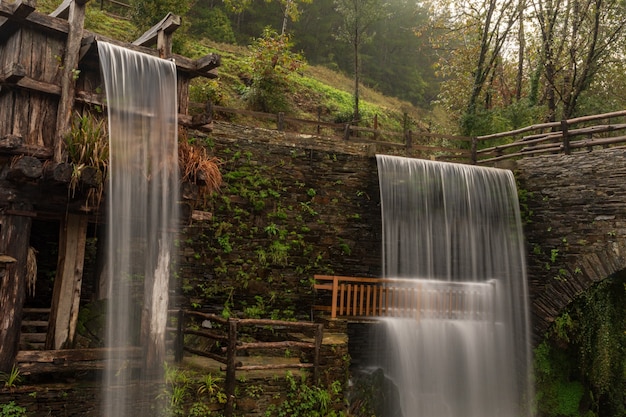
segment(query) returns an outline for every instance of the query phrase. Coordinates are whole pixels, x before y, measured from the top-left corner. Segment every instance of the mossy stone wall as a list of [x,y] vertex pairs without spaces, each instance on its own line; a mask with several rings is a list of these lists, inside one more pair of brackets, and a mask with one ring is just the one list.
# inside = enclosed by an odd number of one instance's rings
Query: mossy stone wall
[[376,159],[367,145],[338,140],[216,123],[211,135],[189,134],[190,139],[205,144],[213,155],[222,161],[223,184],[221,191],[195,206],[213,214],[213,220],[189,223],[180,238],[179,278],[179,305],[226,314],[238,313],[249,317],[310,319],[311,308],[317,301],[311,282],[315,274],[332,274],[354,276],[380,276],[381,219]]

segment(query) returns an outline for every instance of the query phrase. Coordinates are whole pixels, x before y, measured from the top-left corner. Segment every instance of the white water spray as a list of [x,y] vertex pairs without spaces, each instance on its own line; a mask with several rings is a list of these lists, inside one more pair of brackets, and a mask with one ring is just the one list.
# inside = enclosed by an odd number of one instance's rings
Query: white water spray
[[139,376],[146,378],[163,365],[168,301],[168,287],[174,240],[177,236],[178,220],[178,186],[177,95],[176,66],[172,62],[103,42],[97,42],[105,90],[110,142],[109,173],[107,194],[108,226],[107,234],[108,302],[106,345],[111,351],[105,375],[103,415],[107,417],[146,416],[154,414],[137,405],[151,402],[154,398],[143,397],[149,393],[145,388],[133,389],[132,379],[136,377],[126,355],[128,347],[140,347],[144,363]]
[[[403,417],[527,417],[531,415],[529,320],[523,241],[516,187],[512,173],[504,170],[377,155],[383,222],[383,276],[387,278],[412,278],[419,286],[449,294],[446,282],[457,291],[472,292],[475,301],[462,307],[465,311],[424,315],[417,311],[412,319],[383,319],[377,335],[379,355],[375,365],[381,367],[398,388],[401,412]],[[477,285],[485,289],[477,293],[471,289]]]

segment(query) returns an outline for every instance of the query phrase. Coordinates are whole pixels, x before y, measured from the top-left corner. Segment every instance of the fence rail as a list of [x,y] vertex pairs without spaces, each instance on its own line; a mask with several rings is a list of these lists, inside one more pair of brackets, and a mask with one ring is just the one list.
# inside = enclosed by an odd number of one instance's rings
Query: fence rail
[[416,279],[402,279],[350,277],[315,275],[315,289],[319,291],[330,291],[331,297],[329,304],[317,305],[316,309],[330,312],[331,318],[344,317],[406,317],[418,320],[432,318],[467,320],[494,320],[494,310],[495,280],[483,282],[456,282]]
[[[184,351],[210,358],[225,365],[226,376],[225,389],[227,400],[224,416],[229,417],[233,416],[236,380],[235,371],[267,370],[280,369],[313,369],[313,382],[318,383],[319,377],[320,351],[323,338],[323,324],[319,323],[282,321],[278,320],[224,318],[213,314],[184,310],[177,310],[176,329],[169,329],[176,332],[174,353],[176,362],[182,361]],[[245,365],[237,361],[237,352],[256,350],[280,350],[285,351],[291,348],[298,348],[307,350],[313,353],[313,363],[278,363],[262,365]],[[273,330],[281,329],[291,332],[308,332],[313,334],[313,341],[285,340],[266,342],[243,342],[240,338],[240,332],[243,327],[269,328]],[[216,352],[197,349],[185,345],[185,335],[194,335],[214,341],[219,348]],[[201,330],[191,326],[192,319],[200,319],[204,325]]]
[[[239,115],[269,121],[280,131],[291,131],[335,137],[339,140],[356,140],[377,145],[379,151],[392,150],[396,152],[405,152],[407,156],[420,157],[431,159],[485,165],[491,165],[500,161],[544,154],[569,153],[580,151],[589,151],[594,149],[626,145],[626,110],[582,117],[554,122],[533,125],[510,131],[474,137],[440,134],[410,129],[406,121],[404,130],[398,131],[381,129],[375,115],[372,128],[351,124],[322,121],[320,111],[316,120],[311,120],[289,117],[282,113],[273,114],[216,106],[210,106],[211,115]],[[192,103],[192,107],[207,107],[203,104]]]

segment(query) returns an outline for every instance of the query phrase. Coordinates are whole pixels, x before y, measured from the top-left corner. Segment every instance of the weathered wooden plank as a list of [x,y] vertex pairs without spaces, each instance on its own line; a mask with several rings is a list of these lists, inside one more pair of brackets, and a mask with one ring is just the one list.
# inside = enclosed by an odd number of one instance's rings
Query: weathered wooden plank
[[[0,219],[0,252],[17,260],[9,264],[2,271],[3,276],[0,280],[0,305],[2,305],[2,314],[0,318],[0,372],[9,372],[13,365],[18,349],[23,307],[26,291],[26,261],[29,244],[32,219],[30,217],[2,215]],[[11,207],[17,209],[31,209],[27,204]]]
[[71,118],[73,113],[75,89],[79,55],[84,26],[85,12],[85,4],[79,4],[79,2],[70,2],[68,18],[70,24],[63,62],[64,67],[61,82],[61,95],[58,106],[54,152],[54,161],[58,163],[64,161],[65,151],[65,138],[71,127]]
[[[175,15],[169,12],[163,19],[139,37],[139,38],[132,42],[133,45],[144,46],[148,47],[157,44],[159,35],[159,33],[164,33],[171,38],[171,34],[179,28],[181,24],[181,20],[180,16]],[[171,55],[171,48],[169,52]]]
[[75,2],[81,6],[86,4],[90,0],[65,0],[49,15],[53,17],[58,17],[64,19],[69,19],[71,4]]
[[53,295],[48,332],[48,337],[46,341],[46,349],[60,349],[71,346],[74,340],[80,300],[88,221],[87,216],[76,214],[68,214],[61,224],[60,239],[57,272],[54,284]]

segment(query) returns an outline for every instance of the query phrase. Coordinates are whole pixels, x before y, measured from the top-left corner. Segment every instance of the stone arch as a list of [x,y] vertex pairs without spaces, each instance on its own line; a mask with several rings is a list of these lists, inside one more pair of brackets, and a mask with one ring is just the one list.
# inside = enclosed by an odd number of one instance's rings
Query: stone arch
[[524,218],[530,219],[525,225],[525,235],[528,257],[528,274],[534,337],[537,342],[553,322],[571,302],[595,284],[626,268],[626,149],[605,149],[570,155],[548,155],[517,160],[514,170],[520,192],[520,200]]

